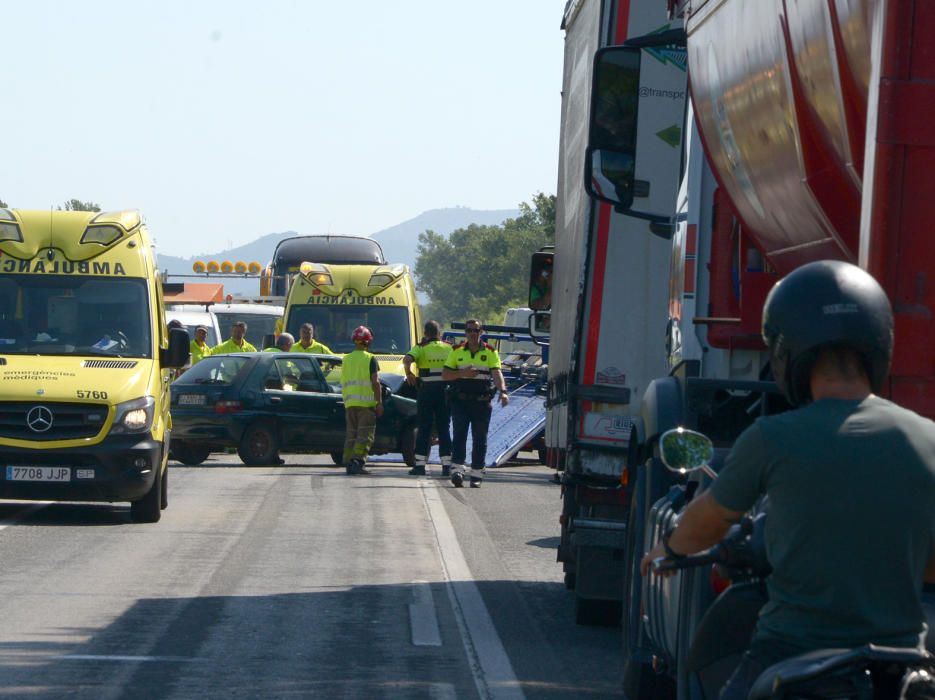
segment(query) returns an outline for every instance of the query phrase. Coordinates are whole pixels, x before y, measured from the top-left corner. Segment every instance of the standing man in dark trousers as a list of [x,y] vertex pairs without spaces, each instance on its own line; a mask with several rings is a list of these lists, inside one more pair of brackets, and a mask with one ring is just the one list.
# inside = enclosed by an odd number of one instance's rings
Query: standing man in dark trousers
[[[452,348],[449,344],[440,340],[440,325],[435,321],[430,320],[424,324],[424,338],[403,357],[407,384],[418,387],[417,404],[417,436],[415,448],[415,465],[408,474],[425,476],[433,426],[438,435],[439,453],[443,476],[449,476],[451,462],[450,415],[445,392],[446,384],[442,376],[444,364]],[[418,368],[418,376],[411,371],[413,363]]]
[[356,348],[345,356],[342,365],[342,394],[344,402],[346,423],[346,440],[342,459],[348,475],[369,474],[364,465],[375,437],[376,421],[383,414],[382,389],[378,379],[378,364],[376,358],[368,350],[374,336],[368,327],[358,326],[350,337]]
[[450,391],[453,432],[451,481],[455,487],[462,487],[464,478],[467,433],[470,426],[472,438],[472,448],[470,476],[470,487],[475,488],[480,487],[485,470],[487,436],[492,409],[491,403],[496,389],[500,392],[501,405],[506,406],[509,402],[499,356],[495,349],[481,341],[482,323],[475,319],[470,319],[465,323],[466,342],[453,348],[444,364],[443,379],[451,383]]

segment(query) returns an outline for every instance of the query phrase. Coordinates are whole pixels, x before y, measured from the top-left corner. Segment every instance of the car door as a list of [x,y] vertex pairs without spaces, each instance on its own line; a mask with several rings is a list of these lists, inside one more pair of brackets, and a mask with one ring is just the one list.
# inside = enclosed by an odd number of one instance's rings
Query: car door
[[[281,437],[284,448],[324,452],[333,450],[343,445],[343,405],[340,395],[332,393],[313,358],[292,353],[277,355],[274,364],[282,381],[282,388],[266,389],[274,403],[279,420]],[[341,430],[336,432],[334,428],[337,413],[341,415]]]

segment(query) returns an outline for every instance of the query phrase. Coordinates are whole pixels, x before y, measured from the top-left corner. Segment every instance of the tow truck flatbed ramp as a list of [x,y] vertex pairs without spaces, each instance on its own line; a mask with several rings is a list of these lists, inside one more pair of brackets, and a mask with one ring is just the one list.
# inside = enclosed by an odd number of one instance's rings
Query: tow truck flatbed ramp
[[[510,402],[505,408],[495,398],[493,407],[488,435],[488,443],[485,463],[487,467],[500,466],[515,456],[525,444],[544,431],[545,423],[545,397],[537,394],[534,385],[524,385],[510,392]],[[392,453],[372,456],[367,461],[379,463],[403,463],[402,454]],[[428,464],[439,464],[438,448],[436,444],[431,450]],[[467,443],[467,459],[470,460],[472,441],[469,431]]]

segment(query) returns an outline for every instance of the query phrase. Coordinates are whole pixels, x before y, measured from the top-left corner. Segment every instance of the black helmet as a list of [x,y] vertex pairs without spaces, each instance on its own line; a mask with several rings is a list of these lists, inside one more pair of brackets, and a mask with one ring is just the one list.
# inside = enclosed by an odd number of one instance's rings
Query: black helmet
[[820,348],[830,346],[852,349],[859,354],[873,391],[880,393],[889,369],[893,346],[893,314],[888,298],[874,278],[857,266],[839,261],[819,261],[802,266],[778,282],[769,293],[763,309],[762,336],[770,351],[773,374],[781,390],[793,405],[800,405],[811,400],[810,391],[811,370]]

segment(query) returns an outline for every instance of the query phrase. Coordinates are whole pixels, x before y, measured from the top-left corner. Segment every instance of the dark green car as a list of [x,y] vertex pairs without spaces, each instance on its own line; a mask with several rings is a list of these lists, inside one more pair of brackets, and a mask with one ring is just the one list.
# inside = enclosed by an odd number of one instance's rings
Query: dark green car
[[[336,464],[341,462],[345,437],[344,407],[340,387],[341,357],[301,353],[257,352],[210,356],[203,359],[175,380],[171,387],[171,457],[187,465],[201,464],[211,452],[234,447],[245,465],[278,464],[280,452],[329,453]],[[386,384],[397,386],[396,377],[380,378],[384,388],[384,414],[377,422],[376,438],[370,454],[401,453],[408,465],[414,464],[416,402],[393,393]]]

